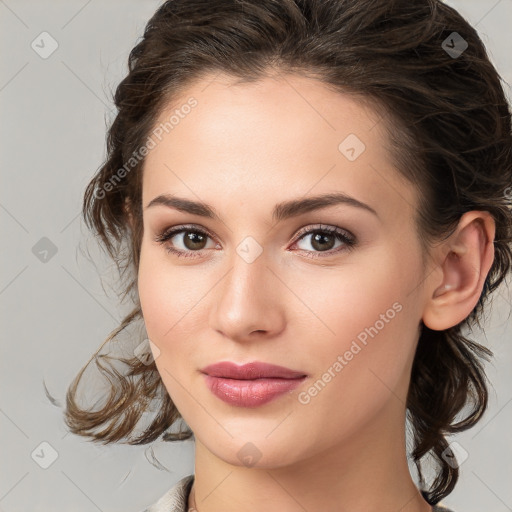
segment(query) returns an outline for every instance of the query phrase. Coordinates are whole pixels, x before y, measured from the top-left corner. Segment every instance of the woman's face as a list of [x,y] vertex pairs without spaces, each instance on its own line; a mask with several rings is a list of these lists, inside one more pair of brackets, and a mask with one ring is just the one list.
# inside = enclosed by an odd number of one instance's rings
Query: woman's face
[[[154,145],[146,159],[143,181],[144,228],[138,282],[141,305],[156,364],[169,394],[197,439],[213,454],[231,464],[242,465],[248,452],[256,467],[284,466],[324,452],[357,445],[357,439],[377,438],[371,432],[402,427],[408,383],[426,296],[422,283],[425,273],[413,219],[417,199],[415,188],[399,178],[386,151],[382,119],[347,96],[331,91],[318,81],[291,75],[238,85],[223,75],[200,80],[164,111],[155,124]],[[250,390],[247,404],[225,401],[211,391],[201,370],[222,360],[236,363],[263,362],[283,366],[306,376],[292,390],[260,403]],[[325,206],[322,200],[311,202],[311,198],[336,194],[350,199]],[[156,241],[171,228],[185,226],[187,231]],[[188,201],[189,208],[170,203],[178,198]],[[205,206],[191,207],[192,203],[207,204],[214,215],[207,216]]]

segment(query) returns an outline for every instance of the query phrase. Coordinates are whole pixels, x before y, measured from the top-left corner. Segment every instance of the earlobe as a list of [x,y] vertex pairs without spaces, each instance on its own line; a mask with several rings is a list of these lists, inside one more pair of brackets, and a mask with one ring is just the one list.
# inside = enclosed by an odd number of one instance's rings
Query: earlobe
[[438,267],[441,272],[441,281],[439,277],[439,272],[432,273],[433,277],[425,288],[428,294],[423,316],[423,323],[432,330],[445,330],[458,324],[468,317],[478,302],[488,273],[494,260],[494,249],[495,221],[488,212],[471,211],[463,215],[456,230],[447,241],[437,248],[437,255]]

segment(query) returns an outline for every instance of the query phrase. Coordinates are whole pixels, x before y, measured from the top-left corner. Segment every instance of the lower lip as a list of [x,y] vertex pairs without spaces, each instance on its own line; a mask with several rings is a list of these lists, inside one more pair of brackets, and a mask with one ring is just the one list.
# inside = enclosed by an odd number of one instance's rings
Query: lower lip
[[242,407],[256,407],[267,403],[281,395],[294,389],[304,381],[306,377],[290,379],[278,378],[265,378],[253,380],[240,380],[227,378],[215,377],[205,374],[206,384],[213,394],[230,405]]

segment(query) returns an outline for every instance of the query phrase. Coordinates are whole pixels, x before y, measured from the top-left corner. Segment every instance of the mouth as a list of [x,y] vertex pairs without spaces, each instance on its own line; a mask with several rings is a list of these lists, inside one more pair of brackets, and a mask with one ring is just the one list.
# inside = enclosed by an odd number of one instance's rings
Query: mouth
[[214,395],[229,405],[241,407],[256,407],[267,403],[293,390],[301,384],[309,376],[303,372],[293,370],[280,366],[257,362],[244,365],[239,365],[229,362],[222,362],[206,367],[201,370],[204,375],[206,385]]

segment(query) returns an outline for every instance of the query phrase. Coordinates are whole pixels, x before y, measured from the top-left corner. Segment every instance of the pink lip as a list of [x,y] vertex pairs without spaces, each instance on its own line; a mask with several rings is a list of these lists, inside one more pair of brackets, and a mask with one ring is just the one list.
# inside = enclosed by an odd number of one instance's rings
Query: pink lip
[[291,370],[280,366],[257,362],[245,364],[240,366],[230,362],[222,362],[205,367],[201,370],[205,375],[206,385],[217,397],[231,405],[243,407],[255,407],[267,403],[281,395],[292,390],[302,383],[308,377],[305,373]]
[[248,363],[243,365],[238,365],[228,361],[224,361],[204,367],[201,371],[213,377],[220,377],[243,380],[249,380],[264,378],[280,378],[291,379],[306,376],[304,372],[295,371],[284,367],[267,363],[257,362]]

